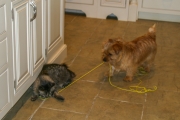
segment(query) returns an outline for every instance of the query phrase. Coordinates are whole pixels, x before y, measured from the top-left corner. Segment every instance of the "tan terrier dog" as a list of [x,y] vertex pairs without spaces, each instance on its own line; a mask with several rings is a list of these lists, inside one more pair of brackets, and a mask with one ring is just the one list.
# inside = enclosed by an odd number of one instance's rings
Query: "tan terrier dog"
[[108,75],[113,76],[114,70],[117,71],[126,71],[126,76],[124,79],[124,81],[132,81],[136,73],[139,66],[143,66],[146,71],[149,72],[151,68],[154,61],[157,50],[156,39],[156,31],[155,29],[156,25],[154,24],[153,26],[149,28],[148,32],[144,35],[137,38],[132,41],[126,42],[124,41],[120,38],[114,39],[110,39],[107,41],[105,43],[103,47],[103,53],[102,58],[104,62],[108,62],[111,65],[112,69],[111,73]]

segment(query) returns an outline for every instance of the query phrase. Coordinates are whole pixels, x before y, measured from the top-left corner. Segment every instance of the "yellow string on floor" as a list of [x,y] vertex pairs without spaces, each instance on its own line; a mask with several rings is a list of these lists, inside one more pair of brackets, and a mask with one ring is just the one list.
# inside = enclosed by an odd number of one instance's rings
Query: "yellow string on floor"
[[90,73],[99,67],[104,64],[104,62],[100,64],[95,67],[80,77],[67,86],[59,91],[58,93],[62,91],[76,82]]
[[[153,92],[157,90],[157,86],[154,86],[153,89],[147,89],[149,88],[138,86],[140,85],[142,81],[138,78],[140,82],[138,85],[134,86],[130,86],[129,89],[122,88],[114,85],[115,84],[112,84],[110,77],[109,75],[109,81],[110,85],[120,90],[131,92],[142,93]],[[140,70],[142,71],[141,75],[146,73],[145,72],[145,71]],[[110,74],[112,70],[111,69],[111,65],[108,66],[110,66],[109,70],[110,68]]]

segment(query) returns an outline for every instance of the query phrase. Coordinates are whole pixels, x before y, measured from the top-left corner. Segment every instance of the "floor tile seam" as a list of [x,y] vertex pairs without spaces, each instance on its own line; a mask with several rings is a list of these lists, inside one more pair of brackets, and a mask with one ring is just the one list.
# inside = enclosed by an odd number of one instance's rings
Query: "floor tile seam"
[[46,109],[55,111],[64,112],[68,112],[73,113],[86,115],[86,113],[79,112],[75,111],[66,110],[60,109],[51,108],[45,107],[41,107],[42,109]]
[[97,26],[95,29],[94,27],[94,30],[87,40],[84,45],[86,45],[88,42],[92,37],[99,25],[104,21],[102,19]]
[[129,26],[129,22],[128,21],[123,34],[122,36],[123,40],[126,34],[126,30],[127,30]]
[[72,65],[70,64],[74,64],[73,63],[82,50],[83,46],[87,44],[87,43],[91,38],[95,32],[95,31],[102,22],[103,21],[102,19],[99,23],[99,25],[97,25],[97,26],[93,31],[90,36],[89,36],[85,42],[81,47],[77,54],[74,58],[69,65],[70,66]]
[[[96,27],[89,37],[85,42],[80,48],[80,49],[74,58],[71,62],[69,66],[71,66],[72,63],[73,65],[73,63],[82,50],[83,46],[87,44],[87,43],[90,39],[94,33],[97,28],[98,27]],[[102,19],[101,21],[98,26],[102,23]]]
[[177,88],[177,91],[171,90],[165,90],[161,88],[160,89],[157,85],[158,90],[165,92],[171,92],[176,93],[180,93],[180,92]]
[[71,66],[75,60],[78,56],[81,51],[81,49],[80,49],[71,62],[68,66]]
[[178,91],[180,88],[180,87],[178,87],[175,80],[176,78],[176,74],[174,74],[173,77],[173,83],[177,90],[178,93]]
[[[112,29],[112,32],[114,29],[119,23],[116,23]],[[110,37],[113,33],[113,32],[110,34]]]
[[[89,111],[86,115],[85,120],[87,120],[94,106],[95,102],[99,95],[101,90],[102,90],[103,84],[100,86],[100,88],[98,92],[94,98],[92,102],[92,103],[91,107]],[[104,81],[107,79],[104,79],[103,82],[104,84]]]
[[124,103],[134,104],[143,105],[143,103],[139,103],[126,101],[122,100],[112,99],[106,98],[99,96],[98,97],[105,100],[110,100],[119,102]]
[[76,16],[69,22],[71,23],[78,17]]
[[32,115],[27,119],[30,120],[31,120],[39,109],[44,103],[46,100],[43,100],[36,110],[32,113]]
[[[168,45],[161,45],[157,43],[157,45],[158,47],[166,48],[166,49],[179,50],[180,49],[179,46],[169,46],[169,44]],[[156,40],[156,42],[159,40]],[[156,38],[157,39],[157,38]],[[176,45],[177,45],[177,44]]]
[[145,93],[145,97],[142,110],[141,116],[141,120],[143,120],[144,112],[145,104],[147,101],[147,93]]
[[141,119],[139,120],[143,120],[144,112],[144,104],[142,110],[141,115]]
[[99,83],[103,84],[102,80],[101,82],[97,81],[89,80],[82,79],[81,81],[84,81],[92,83]]

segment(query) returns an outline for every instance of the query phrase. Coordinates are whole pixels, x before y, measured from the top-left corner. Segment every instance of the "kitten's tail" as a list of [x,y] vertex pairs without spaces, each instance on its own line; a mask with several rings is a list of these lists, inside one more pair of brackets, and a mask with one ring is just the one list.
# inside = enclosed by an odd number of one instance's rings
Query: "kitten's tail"
[[58,92],[54,92],[53,97],[60,101],[64,101],[64,99],[60,94],[59,96]]

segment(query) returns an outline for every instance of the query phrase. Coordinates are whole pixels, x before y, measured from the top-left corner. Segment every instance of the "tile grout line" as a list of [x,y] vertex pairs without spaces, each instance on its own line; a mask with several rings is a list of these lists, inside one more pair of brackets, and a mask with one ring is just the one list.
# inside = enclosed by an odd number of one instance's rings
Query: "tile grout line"
[[28,119],[29,120],[31,120],[39,109],[44,103],[46,100],[43,100],[42,102],[38,107]]
[[87,120],[89,116],[89,115],[91,112],[94,106],[95,102],[99,95],[104,83],[106,79],[104,77],[103,83],[102,83],[99,91],[96,96],[95,96],[90,109],[88,113],[86,115],[85,120]]
[[145,105],[144,104],[146,103],[147,99],[147,93],[145,93],[145,99],[142,110],[141,116],[141,120],[143,120],[144,113],[144,109]]
[[84,114],[85,115],[87,113],[84,113],[73,111],[64,110],[51,108],[43,107],[40,108],[47,109],[57,111],[63,112],[61,111],[65,112],[69,112],[79,114]]
[[[105,80],[104,78],[104,80],[97,95],[95,96],[93,101],[92,104],[92,105],[89,111],[86,116],[85,120],[88,119],[89,115],[93,108],[95,102],[98,97],[101,90],[104,82]],[[94,32],[93,31],[91,35],[84,44],[85,46],[94,33],[97,28],[102,22],[102,19],[98,26],[94,29]],[[72,61],[69,66],[73,63],[81,51],[83,46],[81,46],[81,48],[78,52],[74,59]],[[124,32],[123,37],[124,38],[126,32]],[[124,30],[126,30],[129,24],[128,22],[126,29]],[[115,25],[114,24],[114,26],[115,26]],[[137,104],[137,103],[136,102],[136,104]]]
[[76,55],[68,66],[71,66],[81,51],[82,48],[81,48]]
[[76,15],[71,21],[70,23],[74,21],[77,17]]
[[127,30],[129,26],[129,22],[127,22],[126,29],[125,27],[124,34],[122,36],[123,40],[126,34],[126,30]]
[[[80,49],[74,58],[69,65],[70,67],[72,63],[73,65],[73,63],[81,51],[83,47],[83,45],[86,45],[89,40],[92,36],[97,28],[98,27],[96,27],[90,36],[81,47]],[[101,21],[98,26],[102,23],[102,19]]]
[[104,20],[101,20],[99,24],[98,26],[97,24],[97,26],[94,30],[91,35],[86,41],[84,45],[86,45],[89,40],[93,35],[95,32],[95,31],[102,22]]
[[144,103],[138,103],[126,101],[119,100],[113,99],[104,98],[99,96],[99,98],[106,100],[110,100],[119,102],[126,103],[136,104],[140,104],[140,105]]
[[[85,120],[88,119],[90,113],[94,105],[95,101],[98,97],[101,90],[104,82],[105,80],[104,78],[104,81],[103,81],[100,89],[98,93],[94,98],[93,103],[92,101],[92,105],[89,111],[86,116]],[[70,65],[72,64],[79,54],[81,52],[82,48],[81,46],[81,48],[75,57],[72,61]],[[94,33],[97,28],[97,26],[94,30],[94,32],[93,31],[91,35],[85,43],[84,45],[88,44],[87,43]],[[125,36],[125,32],[124,31],[123,38]],[[98,26],[102,23],[102,19],[101,21]],[[127,26],[129,25],[128,23]],[[127,28],[126,26],[126,28],[125,31]],[[115,25],[114,24],[114,26],[115,26]]]

